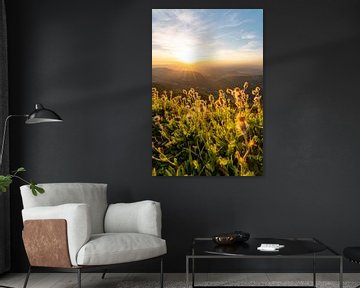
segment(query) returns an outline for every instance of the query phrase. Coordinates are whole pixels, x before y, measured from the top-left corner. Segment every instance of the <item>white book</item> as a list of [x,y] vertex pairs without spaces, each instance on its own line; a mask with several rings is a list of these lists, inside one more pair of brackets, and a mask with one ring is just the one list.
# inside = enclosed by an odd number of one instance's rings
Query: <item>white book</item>
[[273,251],[275,252],[284,247],[284,245],[276,244],[263,243],[258,247],[257,248],[258,250],[263,251],[267,251],[271,252]]

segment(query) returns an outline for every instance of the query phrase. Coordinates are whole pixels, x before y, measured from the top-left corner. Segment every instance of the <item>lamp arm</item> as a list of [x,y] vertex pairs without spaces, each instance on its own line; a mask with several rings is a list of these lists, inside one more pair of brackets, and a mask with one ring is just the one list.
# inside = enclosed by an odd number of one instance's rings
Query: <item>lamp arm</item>
[[3,133],[2,142],[0,154],[0,169],[2,165],[2,164],[4,149],[6,138],[7,127],[8,125],[9,119],[16,117],[28,117],[28,115],[26,114],[23,114],[19,115],[8,115],[5,120],[4,124],[4,128]]

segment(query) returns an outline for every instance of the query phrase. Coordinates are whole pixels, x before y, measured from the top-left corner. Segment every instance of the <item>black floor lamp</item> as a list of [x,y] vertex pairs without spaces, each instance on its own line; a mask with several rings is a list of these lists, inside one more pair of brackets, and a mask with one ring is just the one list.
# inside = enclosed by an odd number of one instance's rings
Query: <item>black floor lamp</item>
[[[63,121],[61,117],[56,113],[50,109],[44,108],[44,106],[40,104],[36,104],[35,106],[35,110],[29,114],[11,115],[7,116],[5,120],[4,127],[2,142],[0,153],[0,169],[2,166],[3,156],[5,143],[6,141],[7,129],[8,123],[11,118],[20,117],[26,118],[25,124],[35,124],[51,122],[52,123],[61,122]],[[0,284],[0,287],[8,288],[12,288],[14,287],[4,286]]]
[[2,143],[0,154],[0,168],[2,164],[3,155],[6,138],[7,126],[10,119],[13,118],[18,117],[22,117],[27,118],[25,122],[27,124],[36,124],[50,122],[61,122],[63,121],[61,117],[56,113],[50,109],[44,108],[44,106],[40,104],[36,104],[35,106],[35,110],[29,114],[10,115],[5,119]]

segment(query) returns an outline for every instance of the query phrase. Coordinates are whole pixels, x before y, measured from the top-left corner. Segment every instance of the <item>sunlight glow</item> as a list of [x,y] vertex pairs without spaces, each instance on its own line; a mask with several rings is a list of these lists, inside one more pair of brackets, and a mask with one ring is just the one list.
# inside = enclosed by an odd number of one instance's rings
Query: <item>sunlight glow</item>
[[196,48],[197,42],[192,36],[187,33],[177,31],[177,32],[172,33],[171,38],[173,39],[168,39],[169,43],[167,47],[170,53],[174,58],[176,60],[185,64],[190,64],[194,63],[198,61]]
[[176,47],[176,48],[173,52],[174,55],[177,60],[184,63],[189,64],[191,64],[195,62],[196,60],[195,54],[193,49],[189,47]]
[[196,65],[203,65],[203,63],[232,64],[252,64],[257,66],[262,65],[263,55],[262,22],[262,10],[230,9],[160,9],[152,9],[152,53],[153,65],[170,65],[177,63]]

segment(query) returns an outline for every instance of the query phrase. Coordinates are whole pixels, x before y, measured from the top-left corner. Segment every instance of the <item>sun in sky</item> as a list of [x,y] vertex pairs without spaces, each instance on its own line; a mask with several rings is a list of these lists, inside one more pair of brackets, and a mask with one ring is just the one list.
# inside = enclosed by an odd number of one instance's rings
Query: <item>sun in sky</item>
[[199,63],[238,64],[242,63],[247,64],[262,65],[263,57],[263,9],[152,9],[152,56],[153,66],[162,65],[171,65],[175,64],[192,65]]

